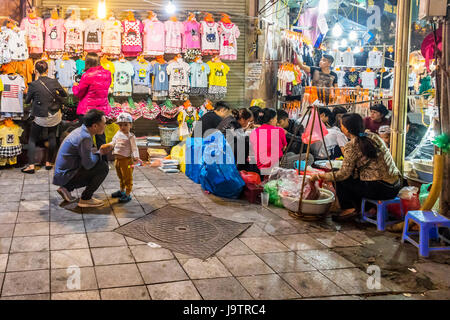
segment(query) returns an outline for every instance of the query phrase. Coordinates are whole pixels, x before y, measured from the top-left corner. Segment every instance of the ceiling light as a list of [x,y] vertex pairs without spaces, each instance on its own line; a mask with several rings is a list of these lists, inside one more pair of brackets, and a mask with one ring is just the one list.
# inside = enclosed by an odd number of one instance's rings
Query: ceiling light
[[174,14],[176,10],[176,6],[174,5],[172,0],[170,0],[166,8],[167,13],[172,14]]
[[328,0],[320,0],[318,6],[318,10],[320,14],[326,14],[328,11]]
[[332,30],[333,34],[333,36],[338,37],[339,37],[343,34],[343,30],[339,23],[336,23]]

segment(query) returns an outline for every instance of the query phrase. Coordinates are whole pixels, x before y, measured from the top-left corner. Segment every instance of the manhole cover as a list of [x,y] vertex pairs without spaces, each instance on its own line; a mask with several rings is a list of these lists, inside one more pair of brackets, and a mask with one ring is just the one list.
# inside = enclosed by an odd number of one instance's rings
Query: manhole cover
[[241,223],[204,215],[194,212],[171,206],[166,206],[115,230],[117,232],[121,234],[147,243],[152,242],[168,249],[203,259],[210,257],[253,224],[249,223]]

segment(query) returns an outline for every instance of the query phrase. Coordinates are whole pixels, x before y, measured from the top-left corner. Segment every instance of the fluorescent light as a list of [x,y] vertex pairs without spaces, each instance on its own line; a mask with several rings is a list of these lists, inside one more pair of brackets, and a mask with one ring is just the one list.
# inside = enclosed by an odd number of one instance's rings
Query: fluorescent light
[[342,39],[340,46],[343,47],[347,47],[348,43],[346,39]]
[[360,46],[356,46],[353,51],[353,53],[355,53],[356,54],[361,52],[361,47]]
[[339,23],[336,23],[332,30],[333,34],[333,36],[338,37],[339,37],[343,34],[343,30]]
[[358,35],[356,31],[354,30],[352,30],[349,34],[349,40],[352,41],[356,41],[358,37]]
[[176,10],[176,6],[174,5],[172,0],[170,0],[166,8],[167,13],[172,14],[174,14]]
[[104,0],[100,0],[98,4],[98,18],[101,19],[105,19],[106,17],[106,1]]
[[318,10],[320,14],[326,14],[328,11],[328,0],[320,0],[318,6]]
[[339,48],[339,43],[336,41],[333,45],[333,49],[336,50],[340,49]]

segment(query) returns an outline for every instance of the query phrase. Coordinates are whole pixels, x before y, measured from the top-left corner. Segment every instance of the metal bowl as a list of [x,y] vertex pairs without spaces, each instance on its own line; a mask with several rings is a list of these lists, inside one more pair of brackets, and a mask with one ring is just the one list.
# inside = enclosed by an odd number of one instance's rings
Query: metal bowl
[[[305,215],[322,215],[328,213],[335,199],[334,195],[331,191],[321,188],[320,191],[320,198],[317,200],[302,200],[302,208],[301,213]],[[299,203],[299,199],[285,196],[285,197],[281,196],[281,201],[284,207],[289,210],[294,212],[298,212]]]

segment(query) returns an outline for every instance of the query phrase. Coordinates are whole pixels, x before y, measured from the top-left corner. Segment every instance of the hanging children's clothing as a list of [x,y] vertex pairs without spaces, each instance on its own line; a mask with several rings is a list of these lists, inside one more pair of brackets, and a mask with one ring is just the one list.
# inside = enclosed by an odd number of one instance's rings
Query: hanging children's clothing
[[9,39],[8,32],[6,32],[7,27],[1,27],[0,30],[0,65],[2,64],[6,64],[10,62],[11,62],[11,54],[9,46]]
[[128,20],[124,20],[122,23],[122,51],[124,55],[128,57],[132,57],[136,56],[142,52],[142,39],[141,34],[143,31],[143,26],[140,20],[136,20],[132,21]]
[[383,59],[383,53],[380,51],[372,51],[368,53],[368,57],[367,66],[369,68],[380,68],[382,67]]
[[237,39],[241,35],[238,26],[232,23],[226,24],[221,22],[219,27],[223,30],[220,35],[220,58],[224,60],[237,60]]
[[18,29],[13,30],[6,27],[4,31],[6,33],[8,40],[8,45],[10,53],[11,60],[15,60],[22,61],[28,59],[29,56],[25,38],[25,31]]
[[[17,163],[17,158],[22,152],[22,146],[20,143],[20,137],[23,133],[23,129],[17,125],[11,123],[7,124],[2,124],[0,127],[0,166],[4,166],[7,164],[13,165]],[[6,119],[5,123],[8,121]]]
[[81,59],[77,59],[79,60],[76,60],[76,69],[75,82],[79,83],[81,81],[81,77],[85,70],[85,60]]
[[168,64],[160,64],[156,62],[156,63],[153,64],[153,73],[154,77],[153,86],[153,96],[154,100],[162,100],[166,98],[168,96],[169,92],[169,78],[167,72]]
[[176,100],[185,100],[189,99],[189,76],[190,66],[180,58],[178,60],[170,63],[167,68],[167,73],[170,77],[169,80],[169,98]]
[[76,56],[81,54],[83,50],[83,38],[84,24],[80,19],[76,19],[68,18],[65,22],[64,26],[66,34],[65,43],[65,52],[72,56]]
[[375,89],[376,86],[375,85],[376,76],[375,72],[371,71],[365,71],[361,73],[360,72],[361,84],[364,89]]
[[147,19],[143,21],[144,26],[143,31],[144,36],[143,43],[144,47],[143,51],[143,55],[150,56],[157,56],[164,55],[165,51],[165,27],[164,23],[160,21],[156,18],[151,19],[153,20]]
[[20,75],[23,79],[25,83],[25,87],[27,87],[27,84],[33,80],[34,66],[33,60],[30,58],[24,61],[11,61],[10,63],[2,65],[1,68],[1,72],[7,74],[12,73],[16,73]]
[[169,20],[164,23],[165,27],[165,43],[166,41],[165,53],[174,54],[178,54],[182,52],[182,35],[184,31],[184,27],[182,22]]
[[142,62],[135,60],[133,63],[134,70],[133,93],[142,94],[151,94],[151,83],[150,79],[153,69],[152,64],[146,61],[142,63]]
[[368,54],[368,52],[363,50],[364,51],[359,52],[355,54],[354,55],[355,62],[355,66],[367,66]]
[[183,43],[183,52],[186,52],[186,50],[191,49],[199,49],[201,48],[200,27],[200,23],[195,20],[190,20],[192,21],[186,21],[182,24],[184,24]]
[[64,40],[65,26],[64,28],[65,21],[62,19],[57,19],[47,18],[44,23],[45,27],[45,51],[50,52],[48,53],[60,52],[64,50]]
[[77,70],[75,61],[71,59],[66,60],[60,59],[59,59],[55,61],[56,78],[59,82],[63,88],[67,88],[69,92],[70,93],[71,93],[75,77]]
[[338,87],[344,87],[346,86],[345,79],[346,72],[341,70],[336,70],[335,73],[337,74],[338,78]]
[[53,59],[49,59],[47,60],[43,60],[47,63],[48,67],[48,77],[54,79],[55,79],[56,72],[56,68],[55,61]]
[[114,84],[114,76],[115,70],[114,63],[106,59],[107,60],[101,60],[101,66],[106,70],[110,71],[111,75],[111,86],[109,87],[113,88]]
[[22,117],[24,112],[23,105],[23,92],[26,87],[23,79],[20,75],[16,74],[4,74],[0,75],[0,79],[2,84],[2,89],[1,104],[0,108],[2,117],[9,117],[13,118]]
[[126,61],[115,61],[114,64],[115,73],[114,76],[114,95],[121,96],[127,96],[131,95],[132,91],[132,78],[134,74],[134,68],[131,62],[124,60]]
[[27,36],[28,40],[29,49],[29,53],[34,54],[38,54],[43,52],[44,38],[43,40],[44,26],[44,22],[42,18],[38,17],[34,18],[26,17],[21,22],[20,28],[25,31],[25,35]]
[[335,66],[338,67],[351,67],[355,66],[354,56],[352,52],[351,51],[347,51],[341,52],[342,51],[337,51],[336,53],[336,57]]
[[347,71],[344,77],[346,86],[349,87],[354,87],[358,86],[360,81],[359,72],[357,71]]
[[179,124],[179,132],[180,140],[182,140],[188,136],[192,133],[196,123],[199,119],[199,116],[197,110],[193,107],[186,108],[184,108],[180,111],[178,115],[177,120]]
[[200,30],[202,38],[201,44],[202,48],[202,55],[215,55],[219,54],[220,50],[220,39],[219,35],[221,29],[218,23],[214,22],[210,22],[202,21]]
[[394,51],[390,52],[391,51],[387,51],[385,52],[384,63],[384,67],[391,68],[395,67],[394,66],[395,56]]
[[85,19],[84,22],[84,51],[89,52],[100,52],[102,43],[102,33],[104,29],[104,25],[102,20],[98,19]]
[[220,62],[213,62],[211,61],[207,63],[210,68],[209,83],[209,89],[208,93],[211,100],[220,100],[226,97],[227,90],[227,75],[230,70],[229,66],[224,63]]
[[198,96],[201,95],[205,96],[208,92],[208,77],[211,71],[209,65],[201,61],[197,62],[190,63],[190,94]]
[[110,19],[105,20],[104,25],[104,30],[102,42],[102,53],[112,55],[120,55],[121,51],[121,36],[122,26],[119,20],[117,20],[113,17],[108,18]]

